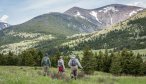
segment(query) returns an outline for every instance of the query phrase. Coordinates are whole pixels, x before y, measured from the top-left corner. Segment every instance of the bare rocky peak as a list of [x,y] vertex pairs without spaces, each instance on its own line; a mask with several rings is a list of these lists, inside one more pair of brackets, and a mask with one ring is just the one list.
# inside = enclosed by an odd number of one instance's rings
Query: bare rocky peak
[[134,15],[143,10],[144,8],[133,6],[124,5],[120,4],[113,4],[105,6],[99,8],[91,9],[85,9],[77,7],[74,7],[64,12],[65,14],[73,16],[78,17],[85,19],[94,24],[97,25],[97,28],[102,28],[106,26],[112,25],[116,23],[118,23],[127,19],[133,15]]

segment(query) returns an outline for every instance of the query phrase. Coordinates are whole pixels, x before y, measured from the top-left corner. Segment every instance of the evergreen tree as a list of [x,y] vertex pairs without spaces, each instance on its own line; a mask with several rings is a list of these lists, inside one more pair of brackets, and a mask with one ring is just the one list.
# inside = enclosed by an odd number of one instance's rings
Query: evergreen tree
[[64,58],[64,63],[65,67],[69,67],[68,64],[68,63],[70,59],[70,57],[68,56],[64,56],[63,60]]
[[1,54],[0,52],[0,65],[5,65],[5,58],[4,54]]
[[16,61],[14,55],[14,53],[13,53],[9,51],[10,52],[6,55],[7,59],[6,57],[7,61],[7,65],[17,65],[15,63]]
[[133,63],[133,67],[134,65],[132,72],[133,70],[133,75],[142,75],[143,73],[142,68],[143,60],[140,54],[138,53],[136,57],[135,58],[134,62]]
[[83,52],[83,56],[82,61],[83,70],[85,73],[86,74],[93,74],[94,73],[95,65],[95,59],[91,50],[92,49],[86,48],[85,49]]
[[103,56],[104,56],[103,52],[99,51],[99,55],[98,56],[96,52],[95,54],[96,60],[96,65],[95,69],[98,71],[102,71],[103,65]]
[[128,52],[127,50],[123,50],[121,54],[121,59],[122,69],[122,73],[127,74],[135,75],[139,75],[142,74],[142,65],[143,61],[141,56],[139,53],[136,57],[132,51]]
[[110,66],[110,71],[111,73],[116,75],[120,75],[122,70],[121,64],[120,60],[121,61],[120,57],[120,53],[115,54],[117,55],[113,55],[112,59],[111,68]]
[[40,66],[41,66],[41,61],[43,57],[43,53],[39,50],[37,55],[38,55],[36,62],[37,65]]
[[20,56],[20,57],[19,61],[20,65],[27,66],[34,66],[35,64],[34,56],[32,54],[29,50],[25,50],[27,51],[23,51],[21,55]]
[[56,54],[52,57],[51,58],[51,63],[53,67],[57,67],[57,64],[59,63],[57,63],[60,56],[61,56],[61,51],[60,53],[59,49],[57,49]]
[[25,60],[25,65],[28,66],[33,66],[35,64],[32,54],[29,52],[27,52],[24,54],[26,59]]
[[121,53],[121,63],[122,69],[122,73],[126,74],[130,74],[132,69],[134,69],[132,67],[132,63],[134,59],[133,56],[132,54],[132,56],[128,53],[127,49],[124,49]]
[[103,59],[103,66],[104,64],[103,69],[104,72],[109,72],[111,64],[111,58],[108,53],[108,51],[109,50],[105,49],[105,53]]
[[146,61],[144,61],[142,65],[142,71],[145,76],[146,74]]

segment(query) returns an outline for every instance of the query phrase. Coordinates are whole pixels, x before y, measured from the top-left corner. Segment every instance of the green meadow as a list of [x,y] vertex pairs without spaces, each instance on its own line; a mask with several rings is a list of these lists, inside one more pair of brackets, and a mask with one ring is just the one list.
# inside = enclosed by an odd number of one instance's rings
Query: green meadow
[[[79,78],[76,80],[70,79],[70,71],[68,68],[65,73],[65,78],[63,79],[53,79],[49,76],[44,76],[42,75],[42,71],[41,67],[36,68],[34,67],[12,66],[0,66],[0,84],[146,84],[146,76],[139,77],[129,76],[115,76],[108,73],[98,72],[96,72],[92,75],[86,75],[83,77]],[[56,68],[52,68],[51,67],[50,72],[55,73],[57,73],[57,69]],[[80,73],[80,70],[79,71]]]

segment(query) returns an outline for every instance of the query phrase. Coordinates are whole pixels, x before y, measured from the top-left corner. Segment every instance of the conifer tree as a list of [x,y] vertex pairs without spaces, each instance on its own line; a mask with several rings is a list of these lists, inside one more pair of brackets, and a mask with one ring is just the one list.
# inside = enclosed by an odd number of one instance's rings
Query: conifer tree
[[26,57],[25,55],[26,60],[25,63],[26,61],[25,65],[27,66],[31,66],[35,65],[35,62],[31,53],[27,52],[25,53]]
[[41,61],[43,57],[43,53],[39,50],[37,56],[38,54],[37,61],[36,62],[38,66],[41,66]]
[[111,68],[110,66],[110,71],[112,74],[119,75],[121,74],[122,69],[120,59],[121,61],[120,57],[120,53],[115,54],[117,55],[113,55],[112,59]]
[[106,48],[105,51],[103,59],[103,66],[104,64],[103,69],[104,72],[109,72],[111,64],[111,58],[108,53],[108,50]]
[[98,53],[95,54],[96,60],[96,68],[94,68],[98,71],[102,71],[103,65],[103,57],[104,55],[102,51],[99,51],[99,55],[96,54]]
[[146,61],[144,61],[142,65],[142,69],[143,75],[146,75]]
[[[127,49],[123,49],[123,51],[121,53],[121,63],[122,69],[122,73],[126,74],[130,74],[131,67],[130,67],[133,60],[135,59],[131,58],[131,57],[128,52]],[[132,61],[131,61],[131,60],[132,60]]]
[[4,55],[0,53],[0,65],[5,65],[4,60],[5,60]]
[[52,57],[51,58],[51,63],[53,67],[57,67],[57,62],[60,56],[61,56],[61,51],[60,53],[59,49],[57,49],[56,54]]
[[82,62],[83,70],[85,73],[86,74],[93,74],[94,73],[95,65],[95,59],[92,52],[90,48],[89,49],[88,47],[84,49],[83,54]]
[[10,50],[6,57],[8,58],[6,58],[7,60],[7,65],[14,65],[16,63],[13,63],[17,60],[14,59],[14,52],[13,54]]
[[143,60],[140,54],[138,53],[134,60],[133,65],[134,66],[132,72],[133,70],[133,75],[142,75],[143,73],[142,67],[143,65]]

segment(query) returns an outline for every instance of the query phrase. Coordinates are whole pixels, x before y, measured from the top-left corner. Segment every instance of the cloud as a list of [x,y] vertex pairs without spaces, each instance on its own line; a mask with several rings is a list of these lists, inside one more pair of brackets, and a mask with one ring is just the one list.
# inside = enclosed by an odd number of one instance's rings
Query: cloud
[[146,7],[145,2],[141,2],[143,1],[139,2],[135,2],[127,4],[129,5],[142,7]]
[[5,15],[3,15],[0,19],[1,22],[3,22],[7,23],[9,16]]
[[142,2],[136,2],[128,4],[129,5],[136,6],[140,6],[138,5],[142,4]]

